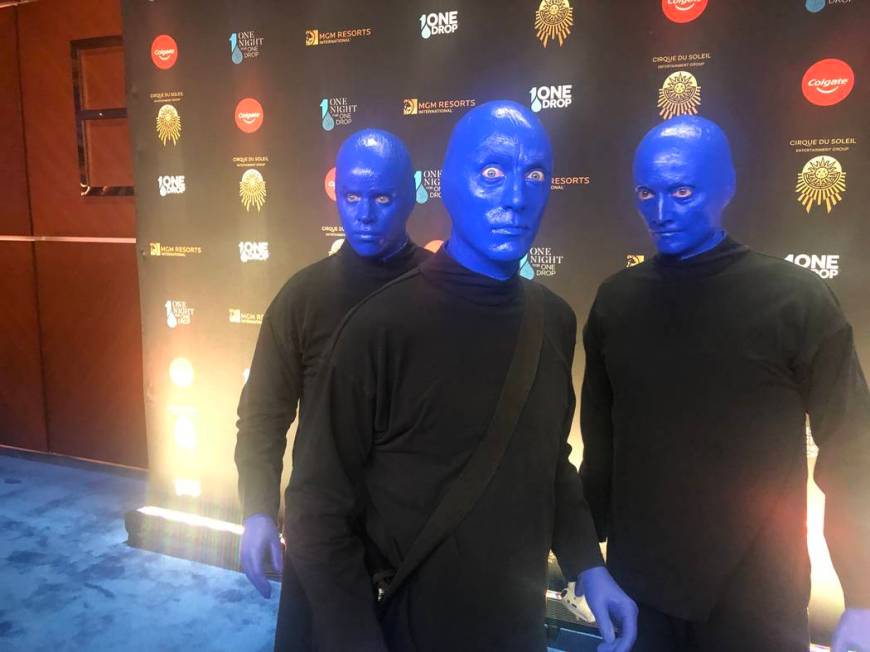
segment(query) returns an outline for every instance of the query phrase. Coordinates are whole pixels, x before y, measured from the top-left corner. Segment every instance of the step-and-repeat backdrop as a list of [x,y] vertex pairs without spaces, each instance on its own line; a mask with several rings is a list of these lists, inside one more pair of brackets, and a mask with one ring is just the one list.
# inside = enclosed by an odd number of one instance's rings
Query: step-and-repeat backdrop
[[[336,251],[344,241],[334,202],[333,159],[342,140],[356,129],[375,126],[395,132],[408,144],[416,166],[417,204],[409,229],[417,243],[434,246],[448,235],[449,223],[440,198],[440,164],[451,127],[466,110],[490,99],[508,98],[528,104],[549,130],[555,147],[555,170],[547,216],[522,270],[568,299],[582,324],[598,284],[609,274],[652,255],[646,233],[633,207],[631,160],[635,144],[650,127],[672,115],[699,114],[717,121],[732,138],[739,188],[726,217],[732,234],[753,247],[810,269],[829,282],[852,320],[863,360],[870,365],[870,218],[870,120],[869,4],[863,0],[344,0],[124,0],[129,119],[134,144],[147,420],[153,503],[192,512],[234,515],[236,475],[233,460],[235,409],[246,376],[263,312],[285,279],[301,268]],[[841,597],[821,536],[821,495],[811,486],[811,523],[816,615],[829,625]],[[583,373],[582,353],[575,363],[575,384]]]

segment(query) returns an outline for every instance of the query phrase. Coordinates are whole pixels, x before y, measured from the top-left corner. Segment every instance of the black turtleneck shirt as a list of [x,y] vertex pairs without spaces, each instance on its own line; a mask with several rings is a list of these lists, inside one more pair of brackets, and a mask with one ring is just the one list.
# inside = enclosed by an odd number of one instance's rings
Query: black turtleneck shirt
[[376,289],[413,268],[430,256],[429,252],[409,242],[398,252],[385,261],[359,256],[347,242],[335,255],[308,266],[291,277],[275,297],[264,315],[247,383],[243,389],[238,409],[238,430],[235,458],[239,474],[239,488],[244,519],[255,513],[264,513],[276,518],[279,510],[281,473],[287,433],[296,413],[297,402],[303,412],[312,389],[319,361],[333,334],[347,311]]
[[296,446],[297,463],[287,491],[288,553],[312,606],[316,644],[320,650],[545,650],[545,596],[548,553],[552,547],[567,577],[602,563],[594,529],[576,469],[569,463],[568,435],[574,407],[571,373],[576,324],[572,309],[554,293],[544,290],[545,336],[537,377],[501,465],[472,512],[392,597],[379,625],[372,588],[355,524],[362,518],[368,535],[397,568],[425,522],[478,445],[491,418],[514,349],[521,316],[523,281],[516,275],[503,282],[466,270],[442,250],[412,273],[367,298],[347,317],[324,364],[316,401],[301,424],[306,436]]
[[807,443],[805,428],[807,414],[819,451],[814,478],[826,495],[826,539],[849,606],[870,607],[870,396],[853,346],[851,329],[831,291],[818,276],[786,261],[760,254],[728,238],[710,251],[684,261],[663,256],[613,275],[600,287],[584,331],[586,370],[582,394],[581,429],[585,448],[581,476],[601,539],[608,539],[608,565],[617,581],[635,600],[681,618],[702,621],[724,595],[733,593],[736,576],[746,585],[740,598],[775,617],[777,607],[787,603],[805,609],[810,594],[806,528]]

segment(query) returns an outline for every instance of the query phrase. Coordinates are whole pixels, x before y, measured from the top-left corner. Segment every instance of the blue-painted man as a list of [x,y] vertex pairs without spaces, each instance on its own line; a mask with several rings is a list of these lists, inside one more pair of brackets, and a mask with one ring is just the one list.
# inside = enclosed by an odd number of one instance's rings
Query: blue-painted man
[[[316,644],[320,650],[504,650],[543,651],[547,557],[552,546],[567,576],[579,576],[606,640],[601,649],[627,651],[633,643],[636,607],[605,571],[578,476],[568,460],[567,438],[574,408],[571,374],[576,323],[571,307],[551,292],[519,278],[518,265],[535,238],[548,197],[552,166],[551,144],[540,122],[525,106],[500,100],[476,107],[461,119],[451,135],[442,172],[442,194],[454,228],[445,247],[415,271],[363,301],[344,323],[323,369],[322,401],[303,426],[311,430],[288,492],[288,553],[314,608]],[[534,379],[500,461],[468,513],[435,547],[384,604],[376,603],[360,537],[352,524],[362,518],[369,535],[395,568],[400,569],[445,494],[452,495],[470,459],[477,461],[481,443],[491,442],[489,427],[510,371],[533,291],[543,322],[538,361],[529,367]]]
[[727,236],[721,216],[735,193],[736,176],[728,140],[718,125],[699,117],[678,117],[665,122],[648,132],[637,148],[634,163],[636,204],[659,254],[653,260],[614,275],[600,287],[584,331],[586,370],[582,394],[581,427],[585,447],[581,475],[600,537],[608,540],[608,567],[640,607],[637,650],[659,652],[688,650],[805,652],[808,647],[807,608],[810,582],[806,527],[806,415],[820,450],[814,477],[826,494],[826,537],[845,592],[847,608],[834,637],[835,652],[870,649],[870,396],[853,346],[852,331],[830,289],[814,274],[783,260],[756,253]]
[[248,577],[263,597],[271,596],[271,588],[265,576],[264,563],[266,557],[283,576],[276,640],[276,650],[310,650],[310,610],[290,566],[282,563],[282,553],[276,521],[279,509],[280,483],[287,432],[299,404],[301,417],[314,399],[314,379],[328,341],[348,310],[376,289],[417,266],[430,254],[411,243],[405,226],[415,203],[414,169],[406,147],[395,135],[379,130],[362,130],[351,135],[340,147],[336,162],[336,200],[346,242],[337,253],[298,272],[286,283],[265,313],[248,379],[239,404],[238,436],[235,454],[245,527],[241,545],[241,566]]

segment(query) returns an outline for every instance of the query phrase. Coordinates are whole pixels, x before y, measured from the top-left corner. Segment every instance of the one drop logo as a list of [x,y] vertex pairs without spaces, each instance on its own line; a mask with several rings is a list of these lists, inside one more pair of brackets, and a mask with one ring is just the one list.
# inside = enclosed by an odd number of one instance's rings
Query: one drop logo
[[229,38],[230,45],[231,51],[231,59],[234,64],[239,64],[243,62],[244,56],[238,44],[238,37],[237,33],[232,33]]
[[853,89],[855,82],[854,72],[848,63],[839,59],[829,58],[817,62],[810,67],[803,76],[802,85],[803,94],[808,101],[817,106],[831,106],[840,102],[847,98]]
[[422,14],[419,19],[422,39],[428,39],[434,35],[442,35],[451,34],[457,31],[458,27],[458,10],[443,12]]
[[331,131],[335,126],[335,121],[329,110],[329,103],[328,98],[323,98],[320,103],[321,113],[321,120],[322,128],[326,131]]
[[698,18],[705,10],[707,6],[708,0],[662,0],[662,10],[665,16],[674,23],[688,23]]
[[529,92],[530,96],[530,105],[533,112],[539,112],[544,109],[561,108],[566,108],[572,104],[572,84],[566,84],[558,86],[544,86],[531,88]]
[[427,202],[429,198],[429,192],[423,185],[422,174],[422,170],[417,170],[414,175],[416,194],[416,202],[419,204],[423,204]]

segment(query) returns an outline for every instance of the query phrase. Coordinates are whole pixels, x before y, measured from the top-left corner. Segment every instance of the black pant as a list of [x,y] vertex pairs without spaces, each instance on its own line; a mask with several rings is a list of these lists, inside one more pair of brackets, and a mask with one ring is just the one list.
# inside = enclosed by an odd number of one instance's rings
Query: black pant
[[706,622],[691,622],[669,616],[644,605],[639,605],[638,638],[632,652],[806,652],[809,646],[807,617],[806,612],[793,614],[787,619],[773,617],[769,614],[750,615],[744,612],[717,607]]
[[289,557],[285,554],[282,578],[281,589],[275,639],[275,652],[312,652],[314,648],[312,637],[311,610],[306,596]]

